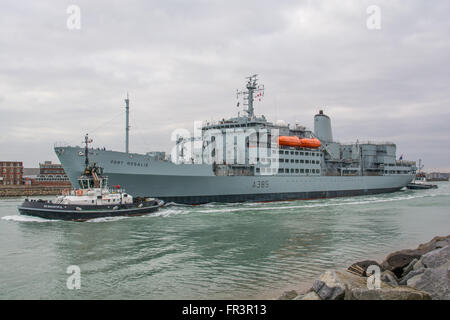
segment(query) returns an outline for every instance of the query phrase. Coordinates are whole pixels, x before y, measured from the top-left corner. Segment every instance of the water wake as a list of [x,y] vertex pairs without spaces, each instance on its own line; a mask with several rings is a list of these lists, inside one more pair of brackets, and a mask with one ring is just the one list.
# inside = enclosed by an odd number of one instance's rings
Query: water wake
[[[329,207],[355,205],[362,205],[389,202],[410,200],[428,197],[447,196],[450,194],[438,193],[426,194],[407,194],[397,195],[387,198],[382,197],[386,195],[365,197],[365,198],[355,201],[355,197],[311,200],[285,201],[265,203],[257,202],[238,203],[228,204],[209,203],[197,206],[181,205],[177,204],[173,208],[171,203],[167,208],[171,207],[171,209],[162,210],[151,216],[159,216],[168,217],[174,215],[192,213],[216,213],[231,212],[254,211],[288,210],[292,209],[313,208]],[[300,202],[305,202],[301,204],[297,204]]]
[[49,222],[62,221],[60,220],[50,220],[37,217],[34,217],[22,215],[9,215],[11,216],[6,216],[2,217],[2,220],[10,221],[23,222]]
[[94,223],[111,222],[117,221],[129,218],[130,217],[124,216],[117,216],[115,217],[106,217],[91,219],[87,220],[86,222]]

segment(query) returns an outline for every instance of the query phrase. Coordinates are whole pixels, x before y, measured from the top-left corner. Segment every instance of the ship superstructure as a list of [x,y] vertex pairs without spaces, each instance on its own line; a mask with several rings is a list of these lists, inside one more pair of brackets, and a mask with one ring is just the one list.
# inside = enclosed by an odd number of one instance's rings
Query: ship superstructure
[[[396,147],[394,143],[357,142],[350,144],[341,144],[333,139],[330,117],[321,110],[314,117],[314,130],[312,131],[297,123],[293,126],[281,122],[271,123],[263,116],[256,116],[254,110],[254,101],[264,96],[264,86],[258,84],[257,75],[247,77],[246,89],[237,92],[237,96],[243,96],[245,108],[243,116],[239,113],[237,117],[199,124],[192,135],[178,135],[172,153],[168,156],[163,152],[150,152],[146,154],[128,153],[128,122],[127,127],[126,152],[120,152],[96,149],[89,149],[89,157],[103,168],[112,183],[124,186],[132,193],[141,196],[151,196],[174,202],[192,204],[211,202],[266,201],[321,198],[391,192],[405,187],[415,176],[415,162],[396,160]],[[83,168],[83,151],[81,147],[59,146],[54,148],[71,182],[75,183]],[[126,103],[128,115],[129,101],[127,96]]]

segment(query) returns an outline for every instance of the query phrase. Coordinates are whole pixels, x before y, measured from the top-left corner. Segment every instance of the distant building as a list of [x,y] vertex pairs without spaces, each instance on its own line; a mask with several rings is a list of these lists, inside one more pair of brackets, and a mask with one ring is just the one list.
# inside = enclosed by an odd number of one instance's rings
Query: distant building
[[435,180],[436,181],[448,181],[450,174],[448,173],[435,172],[431,172],[426,174],[426,178],[431,181]]
[[40,172],[40,169],[38,168],[24,168],[23,175],[23,182],[25,185],[29,185],[36,184],[36,181],[38,176]]
[[71,184],[61,164],[55,164],[50,161],[45,161],[44,163],[40,163],[38,168],[28,168],[24,169],[26,174],[24,174],[24,184],[47,186],[65,186],[71,189]]
[[3,185],[19,185],[23,184],[22,180],[23,172],[23,163],[18,161],[0,161],[0,184]]

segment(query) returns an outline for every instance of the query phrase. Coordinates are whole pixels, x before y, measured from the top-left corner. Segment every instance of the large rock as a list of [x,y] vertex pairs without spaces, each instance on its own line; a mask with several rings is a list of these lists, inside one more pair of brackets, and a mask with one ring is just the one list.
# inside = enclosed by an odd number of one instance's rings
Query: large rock
[[398,280],[393,272],[389,271],[390,270],[386,270],[381,273],[381,281],[382,281],[394,286],[398,286]]
[[345,294],[345,285],[342,283],[334,270],[330,270],[323,273],[320,279],[315,281],[312,288],[315,293],[323,300],[336,300],[343,299]]
[[417,253],[417,251],[408,249],[399,251],[389,254],[386,258],[382,263],[382,267],[387,270],[392,271],[399,279],[403,273],[403,269],[410,264],[413,260],[421,258],[421,254]]
[[408,273],[414,269],[414,265],[419,261],[419,259],[415,259],[411,261],[403,270],[402,277],[403,277],[408,274]]
[[416,250],[422,251],[422,255],[427,253],[436,249],[442,248],[448,245],[450,245],[450,235],[446,236],[439,236],[435,237],[430,241],[426,243],[422,244],[420,244]]
[[450,276],[450,261],[436,268],[428,268],[422,273],[412,277],[407,280],[407,285],[430,293],[433,300],[450,300],[449,282]]
[[313,291],[310,292],[300,297],[293,299],[296,300],[322,300],[318,294]]
[[298,296],[299,294],[294,290],[290,290],[292,291],[287,291],[283,292],[283,294],[277,299],[280,300],[292,300]]
[[450,245],[445,246],[445,247],[431,251],[423,255],[419,261],[415,264],[414,268],[418,265],[423,267],[417,270],[414,270],[409,273],[401,280],[407,284],[407,285],[430,293],[433,299],[440,300],[444,299],[446,300],[450,300],[449,284],[450,274]]
[[420,259],[421,256],[429,252],[439,248],[442,248],[450,244],[450,235],[445,237],[436,237],[427,243],[421,244],[415,249],[409,249],[397,251],[388,255],[381,265],[385,269],[391,271],[395,273],[397,277],[401,277],[403,273],[403,269],[409,265],[414,259]]
[[405,286],[399,286],[397,287],[376,289],[374,290],[370,290],[363,288],[355,288],[350,291],[348,296],[346,295],[345,299],[352,300],[430,300],[431,298],[428,293]]
[[447,245],[447,246],[440,249],[434,250],[425,254],[421,257],[420,261],[424,267],[429,268],[436,268],[447,263],[450,259],[450,245]]
[[424,268],[425,268],[425,267],[420,260],[416,262],[413,267],[413,270],[418,270]]
[[410,272],[402,278],[400,279],[398,283],[401,285],[407,285],[407,281],[411,278],[417,275],[422,274],[425,270],[424,266],[423,268],[418,269]]
[[324,273],[319,280],[317,280],[313,286],[313,291],[322,299],[341,299],[343,298],[347,300],[428,300],[432,297],[427,293],[417,289],[404,286],[394,286],[381,281],[379,289],[369,289],[367,282],[368,278],[358,276],[344,270],[331,270]]

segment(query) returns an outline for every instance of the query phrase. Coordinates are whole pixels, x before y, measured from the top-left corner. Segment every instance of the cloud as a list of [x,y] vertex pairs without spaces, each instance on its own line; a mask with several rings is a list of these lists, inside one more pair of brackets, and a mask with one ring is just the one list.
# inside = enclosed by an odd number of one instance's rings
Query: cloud
[[[264,114],[271,120],[283,119],[292,123],[299,120],[311,128],[314,115],[320,107],[332,117],[334,136],[340,141],[350,141],[362,137],[396,142],[399,150],[413,160],[422,159],[427,167],[446,168],[450,166],[449,131],[448,127],[450,96],[448,88],[450,55],[448,1],[438,0],[431,5],[419,0],[407,1],[315,1],[172,1],[78,1],[4,1],[0,15],[0,147],[2,159],[23,160],[26,167],[36,167],[38,162],[48,159],[57,160],[51,148],[56,140],[79,145],[85,132],[92,133],[96,145],[118,150],[124,150],[124,99],[128,90],[131,98],[131,151],[171,150],[170,134],[174,129],[182,127],[191,129],[195,120],[220,119],[237,115],[235,90],[243,86],[245,76],[258,72],[266,88],[264,101],[256,105],[256,113]],[[81,30],[69,30],[66,25],[68,5],[77,4],[81,10]],[[366,26],[368,5],[378,5],[381,10],[381,30],[369,30]]]

